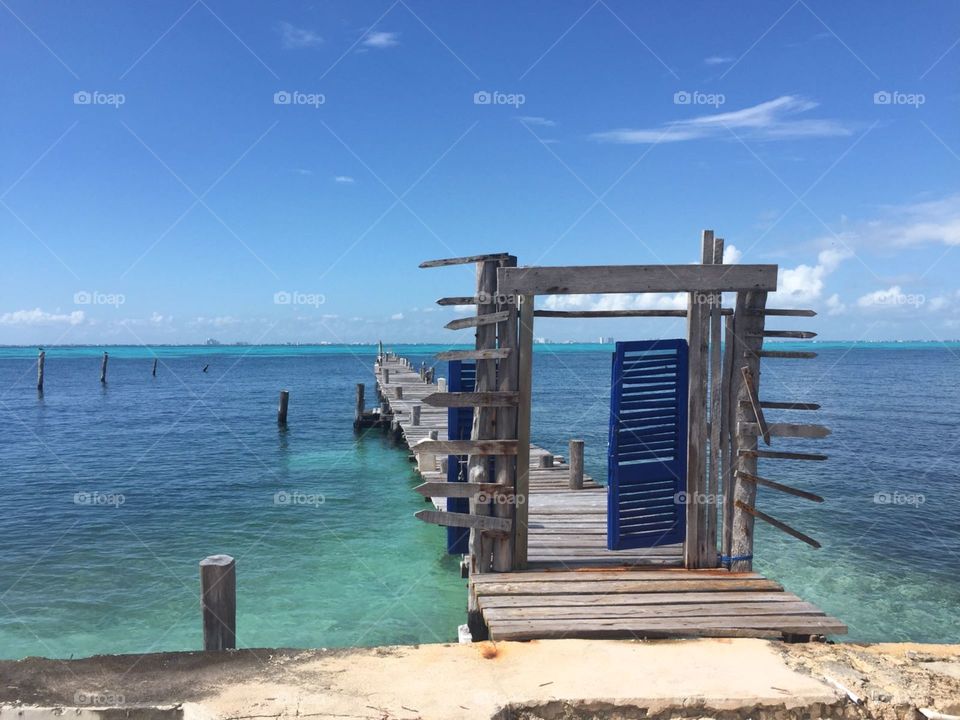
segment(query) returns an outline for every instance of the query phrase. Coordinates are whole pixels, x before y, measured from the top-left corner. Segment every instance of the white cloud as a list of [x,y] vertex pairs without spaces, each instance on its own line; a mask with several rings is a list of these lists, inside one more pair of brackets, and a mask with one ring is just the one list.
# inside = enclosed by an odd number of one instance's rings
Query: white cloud
[[934,244],[950,246],[960,245],[960,195],[952,195],[938,200],[919,203],[893,209],[891,216],[883,220],[876,220],[868,224],[867,230],[873,240],[897,247],[905,247]]
[[334,176],[334,182],[341,184],[354,184],[356,179],[351,176],[342,175]]
[[556,126],[556,122],[547,118],[536,116],[522,116],[517,119],[526,125],[548,127],[552,127]]
[[295,49],[311,47],[315,47],[322,44],[323,40],[320,35],[309,29],[299,28],[288,22],[279,22],[277,27],[280,34],[283,47],[287,49]]
[[224,316],[208,317],[200,316],[191,322],[191,324],[202,326],[218,327],[219,328],[233,326],[238,324],[241,322],[238,318],[231,316]]
[[391,315],[390,319],[393,321],[399,321],[404,319],[404,313],[400,312],[392,315]]
[[655,128],[632,129],[628,128],[596,133],[590,137],[596,141],[623,144],[648,144],[714,138],[732,139],[731,131],[742,137],[754,140],[769,140],[850,135],[850,129],[835,120],[823,119],[792,119],[796,115],[807,112],[817,107],[817,103],[798,96],[782,96],[773,100],[739,110],[700,116],[692,119],[667,123]]
[[368,33],[362,42],[363,46],[369,48],[383,49],[399,45],[399,33],[394,32],[374,31]]
[[5,313],[0,316],[0,324],[7,325],[19,325],[36,326],[66,324],[73,326],[82,324],[85,319],[84,311],[74,311],[67,314],[59,313],[49,313],[37,308],[30,310],[22,310]]
[[665,309],[687,309],[688,295],[684,293],[667,294],[651,293],[643,294],[615,294],[601,295],[591,294],[551,295],[546,297],[543,304],[544,309],[553,310],[583,310],[587,311],[606,310]]
[[857,301],[858,306],[865,309],[888,308],[899,308],[906,307],[917,308],[925,303],[925,296],[921,294],[904,293],[900,285],[894,285],[887,289],[882,289],[868,293],[860,297]]
[[710,56],[704,59],[704,63],[707,65],[721,65],[733,63],[735,60],[735,58],[728,56],[723,56],[713,55],[715,56]]
[[742,258],[742,252],[733,245],[725,245],[722,260],[723,264],[738,264]]
[[847,307],[840,299],[838,294],[835,293],[827,299],[826,303],[828,310],[828,315],[839,315],[846,312]]
[[778,281],[778,289],[775,294],[779,303],[787,306],[811,302],[817,300],[822,296],[826,277],[835,271],[841,262],[851,256],[850,252],[843,250],[827,249],[819,252],[817,265],[801,264],[794,268],[786,268],[780,270]]

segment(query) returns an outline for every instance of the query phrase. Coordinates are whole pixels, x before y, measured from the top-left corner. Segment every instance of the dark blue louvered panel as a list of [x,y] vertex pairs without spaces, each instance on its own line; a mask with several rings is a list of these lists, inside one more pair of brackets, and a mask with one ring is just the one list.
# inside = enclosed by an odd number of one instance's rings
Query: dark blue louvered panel
[[[476,384],[476,363],[465,361],[448,361],[448,389],[452,392],[473,392]],[[448,408],[448,438],[452,440],[463,440],[470,439],[473,417],[473,408]],[[447,527],[447,551],[451,554],[466,554],[469,550],[469,528]],[[465,482],[467,478],[467,456],[448,456],[447,482]],[[469,512],[469,500],[465,498],[447,498],[447,511],[465,513]]]
[[686,459],[688,376],[687,343],[683,340],[618,342],[613,358],[608,460],[608,548],[612,550],[648,547],[682,542],[685,534],[685,506],[682,501],[686,486]]

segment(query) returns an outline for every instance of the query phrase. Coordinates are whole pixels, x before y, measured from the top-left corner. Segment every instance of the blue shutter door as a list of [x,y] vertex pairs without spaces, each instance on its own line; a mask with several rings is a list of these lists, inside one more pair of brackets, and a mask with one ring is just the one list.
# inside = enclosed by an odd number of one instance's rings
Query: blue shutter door
[[685,507],[678,497],[686,488],[687,405],[688,389],[688,348],[685,340],[618,342],[613,356],[610,427],[608,449],[608,548],[612,550],[651,547],[682,542],[685,534]]
[[[448,361],[448,389],[452,392],[474,392],[476,378],[476,362]],[[473,416],[473,408],[448,408],[448,440],[461,440],[470,439]],[[469,528],[447,527],[447,553],[452,554],[465,554],[469,552]],[[447,482],[467,482],[467,456],[450,455],[448,457]],[[465,498],[447,498],[447,508],[448,512],[469,513],[469,500]]]

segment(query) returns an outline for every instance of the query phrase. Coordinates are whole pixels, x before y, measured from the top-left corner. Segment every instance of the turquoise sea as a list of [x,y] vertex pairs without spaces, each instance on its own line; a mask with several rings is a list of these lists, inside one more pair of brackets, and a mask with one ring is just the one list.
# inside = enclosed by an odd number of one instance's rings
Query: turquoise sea
[[[0,519],[0,658],[197,649],[200,644],[198,560],[212,553],[229,553],[238,559],[238,643],[246,647],[320,647],[451,641],[464,617],[465,589],[456,558],[443,554],[443,530],[412,519],[424,500],[410,490],[418,481],[404,450],[389,446],[378,430],[358,438],[352,428],[355,383],[365,382],[372,402],[373,346],[111,347],[107,384],[98,383],[101,347],[47,348],[45,394],[36,396],[36,348],[0,348],[0,488],[4,504]],[[823,404],[821,412],[792,413],[794,421],[826,423],[835,432],[825,441],[774,441],[779,449],[815,449],[831,456],[826,463],[761,460],[760,474],[826,496],[822,506],[761,489],[759,507],[823,542],[817,551],[758,522],[756,567],[850,625],[850,640],[960,642],[956,611],[960,601],[960,506],[956,495],[960,480],[960,344],[814,344],[821,355],[814,361],[764,360],[763,397]],[[611,345],[539,345],[535,354],[533,441],[564,455],[570,435],[585,437],[587,471],[604,478]],[[395,345],[391,348],[419,364],[444,347]],[[291,390],[289,427],[280,431],[275,420],[278,391]],[[306,499],[301,505],[276,499],[293,495]],[[156,379],[149,374],[155,354],[160,360]],[[769,421],[788,420],[791,413],[771,414]]]

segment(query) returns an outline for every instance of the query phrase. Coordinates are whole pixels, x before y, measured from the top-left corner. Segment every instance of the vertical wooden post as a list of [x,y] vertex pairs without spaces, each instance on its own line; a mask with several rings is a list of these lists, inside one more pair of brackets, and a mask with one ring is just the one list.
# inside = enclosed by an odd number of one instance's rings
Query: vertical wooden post
[[[687,332],[689,367],[687,467],[687,504],[685,508],[686,530],[684,549],[684,565],[689,569],[706,567],[707,543],[706,511],[703,501],[706,487],[708,347],[709,335],[709,311],[705,300],[708,296],[701,292],[691,292],[688,296]],[[713,258],[713,231],[704,230],[702,235],[703,257]]]
[[395,395],[396,399],[403,399],[403,387],[399,385],[395,387]]
[[40,350],[38,356],[38,366],[37,387],[39,394],[43,393],[45,365],[45,351]]
[[389,368],[383,368],[382,372],[383,384],[390,384],[390,372]]
[[152,377],[156,377],[158,358],[155,357],[153,361],[152,370]]
[[[736,389],[733,384],[733,360],[736,343],[735,334],[735,316],[727,316],[725,320],[722,377],[721,440],[722,459],[723,521],[721,547],[721,558],[729,558],[732,539],[733,494],[733,471],[736,465],[736,457],[733,447],[733,434],[730,428],[735,422]],[[729,563],[724,559],[724,565]]]
[[[757,383],[755,389],[759,395],[760,372],[760,355],[765,318],[763,312],[766,302],[767,293],[762,291],[747,291],[738,294],[734,319],[737,345],[734,350],[734,365],[748,368]],[[730,570],[740,572],[752,571],[754,540],[754,516],[740,508],[739,503],[754,507],[756,498],[757,484],[741,480],[739,474],[735,474],[733,481],[733,493],[732,534],[730,554]],[[749,395],[742,378],[734,384],[738,392],[732,396],[736,411],[734,454],[736,470],[753,476],[757,476],[757,458],[744,456],[743,451],[757,450],[757,435],[747,429],[756,426],[756,420],[749,402]],[[742,374],[735,369],[733,373],[734,377]]]
[[569,442],[569,485],[570,489],[577,490],[583,488],[584,463],[584,440],[572,439]]
[[517,469],[515,495],[516,495],[514,533],[514,570],[526,569],[527,563],[528,539],[528,511],[529,489],[531,405],[535,295],[525,295],[517,298],[519,304],[518,369],[517,451],[516,461]]
[[540,455],[538,465],[541,468],[552,468],[554,465],[554,458],[552,454],[546,453],[548,454]]
[[[706,550],[705,563],[707,567],[717,567],[717,527],[721,493],[720,489],[721,411],[721,400],[723,390],[721,360],[721,314],[722,292],[711,293],[709,308],[709,374],[710,407],[709,414],[710,423],[709,460],[706,488]],[[724,243],[723,238],[716,238],[710,248],[704,246],[704,263],[722,264]],[[706,257],[709,250],[710,258]]]
[[[447,379],[442,377],[437,380],[437,391],[442,393],[447,392]],[[431,376],[432,378],[432,373]]]
[[100,378],[100,383],[105,385],[106,381],[107,369],[108,357],[108,353],[104,351],[101,365]]
[[420,426],[421,409],[421,405],[413,405],[411,412],[411,420],[413,426]]
[[[436,456],[431,453],[422,452],[417,454],[417,459],[418,471],[422,473],[436,470]],[[433,440],[437,440],[439,436],[438,430],[431,430],[429,433],[429,439]]]
[[365,410],[365,385],[359,382],[356,386],[356,396],[355,413],[354,426],[358,425],[361,423]]
[[378,341],[378,351],[377,356],[378,362],[382,362],[384,357],[383,354],[383,345],[382,341]]
[[[508,351],[507,356],[499,361],[497,373],[497,390],[505,392],[516,392],[518,387],[518,368],[517,347],[518,325],[517,297],[500,297],[497,292],[499,302],[497,310],[509,312],[507,319],[497,325],[498,343],[499,347]],[[511,519],[514,527],[509,534],[498,536],[494,539],[493,554],[493,570],[499,572],[514,570],[515,519],[515,503],[500,503],[494,505],[493,514],[498,517]],[[517,409],[509,407],[500,407],[495,409],[496,417],[496,435],[497,439],[512,440],[517,439]],[[497,483],[512,488],[516,486],[516,458],[512,456],[496,456],[495,461],[495,475]],[[499,267],[517,267],[517,258],[511,255],[500,261]]]
[[277,419],[279,425],[287,425],[287,414],[289,398],[289,391],[285,390],[281,390],[280,392]]
[[236,648],[236,584],[235,561],[233,557],[223,554],[210,556],[200,561],[201,597],[204,651],[219,651]]

